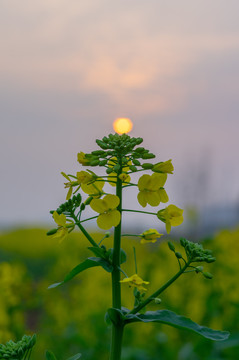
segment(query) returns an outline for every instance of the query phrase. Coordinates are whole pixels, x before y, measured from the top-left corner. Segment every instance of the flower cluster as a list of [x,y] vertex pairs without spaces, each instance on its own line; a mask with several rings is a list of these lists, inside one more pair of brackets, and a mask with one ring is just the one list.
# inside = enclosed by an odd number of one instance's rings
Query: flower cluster
[[[99,176],[89,169],[79,171],[74,175],[61,172],[67,181],[64,185],[68,190],[66,198],[70,202],[79,190],[88,195],[88,197],[81,206],[77,216],[80,217],[84,208],[88,205],[99,214],[97,217],[97,224],[101,229],[106,230],[119,225],[121,217],[121,209],[117,209],[121,200],[115,195],[110,194],[104,190],[105,182],[115,187],[118,183],[122,188],[134,186],[138,188],[138,193],[137,198],[140,205],[144,208],[148,205],[156,207],[161,203],[166,203],[170,200],[164,187],[167,179],[168,174],[172,174],[174,169],[171,159],[164,162],[150,163],[148,159],[154,159],[155,155],[140,145],[144,139],[131,137],[127,135],[110,134],[107,138],[106,136],[101,140],[96,140],[97,145],[102,149],[87,153],[79,152],[77,156],[78,162],[85,167],[93,167],[97,166],[104,167],[106,172],[106,176]],[[172,226],[177,226],[181,224],[183,220],[183,210],[173,205],[169,206],[155,213],[159,220],[165,223],[167,233],[169,233]],[[63,211],[62,213],[57,210],[53,217],[58,226],[57,231],[52,233],[55,237],[64,238],[73,227],[70,219],[72,211],[67,213]],[[161,235],[155,229],[151,235],[144,232],[140,243],[155,242]],[[153,172],[150,174],[144,174],[139,178],[137,183],[132,182],[131,175],[144,170]]]

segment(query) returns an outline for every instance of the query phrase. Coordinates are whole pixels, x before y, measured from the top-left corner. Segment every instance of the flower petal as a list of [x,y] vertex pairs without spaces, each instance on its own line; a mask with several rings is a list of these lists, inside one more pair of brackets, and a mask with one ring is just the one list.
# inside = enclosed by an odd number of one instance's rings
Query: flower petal
[[147,202],[146,198],[145,193],[144,191],[140,191],[137,196],[138,201],[139,203],[142,207],[146,207],[147,203]]
[[111,228],[113,226],[117,226],[119,223],[121,218],[120,213],[118,210],[113,210],[108,213],[104,214],[100,214],[97,219],[97,225],[102,229],[107,230]]
[[174,217],[170,219],[171,225],[174,226],[178,226],[182,224],[184,219],[183,220],[183,216],[177,216],[179,217]]
[[93,199],[90,203],[91,208],[95,211],[101,214],[102,213],[103,213],[108,210],[108,207],[106,202],[102,199]]
[[53,218],[57,225],[62,226],[64,227],[66,224],[66,216],[63,214],[58,214],[55,210],[53,213]]
[[58,229],[56,233],[53,236],[53,238],[58,238],[60,241],[61,242],[63,241],[66,236],[67,236],[68,232],[67,228],[63,227],[59,229]]
[[169,200],[169,198],[164,188],[160,188],[157,193],[158,193],[160,198],[160,202],[167,203]]
[[116,209],[120,202],[120,200],[118,196],[110,194],[109,194],[105,196],[103,200],[105,201],[108,207],[108,209]]
[[150,192],[145,192],[145,196],[147,201],[149,205],[154,206],[158,206],[160,202],[160,197],[158,193],[159,192],[152,192],[148,191]]
[[166,230],[167,234],[169,234],[171,230],[171,223],[168,221],[166,221]]
[[165,183],[167,179],[167,174],[163,173],[155,173],[151,175],[152,187],[151,189],[154,190],[154,191],[159,189],[159,187],[163,187],[163,186]]
[[151,179],[150,175],[146,174],[145,174],[141,176],[138,181],[138,187],[140,191],[141,191],[148,188],[148,185],[150,181],[150,177]]
[[[97,181],[92,184],[82,184],[81,187],[83,191],[87,194],[92,194],[90,195],[96,194],[96,195],[100,193],[101,192],[104,185],[104,181]],[[100,178],[97,179],[100,180]]]

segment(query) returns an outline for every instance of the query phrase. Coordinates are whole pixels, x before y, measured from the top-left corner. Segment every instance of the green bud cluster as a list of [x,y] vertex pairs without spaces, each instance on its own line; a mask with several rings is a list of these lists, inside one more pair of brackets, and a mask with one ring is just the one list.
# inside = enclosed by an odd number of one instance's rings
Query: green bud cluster
[[[71,212],[72,211],[78,207],[80,206],[82,198],[80,193],[76,194],[78,195],[75,195],[70,199],[64,203],[59,206],[56,210],[56,211],[59,215],[63,213]],[[50,213],[53,214],[54,212],[54,210],[51,210]]]
[[36,336],[35,333],[32,337],[30,336],[24,335],[21,340],[15,343],[15,342],[11,340],[9,341],[4,345],[5,344],[0,344],[0,359],[20,360],[24,358],[26,356],[26,352],[30,350],[35,345],[36,341]]
[[181,244],[184,248],[189,262],[202,262],[211,263],[215,261],[217,259],[216,258],[212,256],[212,254],[211,250],[203,249],[203,246],[200,244],[191,242],[188,240],[184,238],[181,238],[180,241]]
[[[154,164],[150,163],[141,163],[139,159],[146,160],[155,158],[155,155],[148,150],[143,147],[135,147],[142,143],[143,139],[139,137],[138,138],[132,137],[126,134],[118,135],[120,134],[109,134],[108,136],[104,136],[102,140],[97,139],[96,141],[97,145],[103,150],[97,150],[90,152],[92,153],[85,154],[85,162],[84,166],[107,166],[109,160],[115,157],[117,158],[121,158],[123,167],[129,167],[131,172],[136,172],[138,166],[146,170],[153,168]],[[108,175],[113,172],[115,173],[119,173],[121,168],[119,164],[115,163],[115,166],[109,166],[106,171]],[[132,164],[128,165],[129,161],[132,161]]]

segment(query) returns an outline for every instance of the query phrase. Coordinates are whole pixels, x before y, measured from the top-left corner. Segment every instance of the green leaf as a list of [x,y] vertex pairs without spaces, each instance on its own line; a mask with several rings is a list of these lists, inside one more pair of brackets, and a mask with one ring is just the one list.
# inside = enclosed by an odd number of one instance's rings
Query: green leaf
[[49,360],[57,360],[55,356],[52,352],[47,350],[45,356],[46,354],[46,359]]
[[80,353],[77,354],[67,359],[68,360],[76,360],[80,359],[81,355]]
[[142,322],[157,322],[169,325],[173,327],[190,330],[199,334],[206,338],[213,340],[218,341],[226,340],[229,336],[229,332],[223,331],[214,330],[203,326],[201,326],[194,322],[190,319],[186,317],[178,315],[171,311],[167,310],[160,310],[156,311],[149,311],[144,314],[129,314],[125,315],[125,323]]
[[96,247],[88,247],[89,250],[95,254],[93,255],[95,255],[101,258],[105,259],[106,257],[106,253],[105,249],[98,247],[94,246]]
[[[109,308],[107,311],[108,316],[111,322],[116,326],[122,324],[125,318],[123,311],[120,310],[115,308]],[[106,315],[106,320],[108,320]]]
[[[120,264],[121,264],[125,263],[127,259],[127,255],[126,252],[122,249],[120,249]],[[107,252],[108,257],[111,262],[113,258],[113,250],[111,247]]]
[[113,266],[107,261],[101,258],[91,257],[78,265],[74,268],[67,274],[62,282],[56,283],[49,286],[48,289],[54,288],[63,284],[67,282],[73,278],[81,272],[89,268],[99,266],[103,267],[107,272],[112,272],[113,270]]

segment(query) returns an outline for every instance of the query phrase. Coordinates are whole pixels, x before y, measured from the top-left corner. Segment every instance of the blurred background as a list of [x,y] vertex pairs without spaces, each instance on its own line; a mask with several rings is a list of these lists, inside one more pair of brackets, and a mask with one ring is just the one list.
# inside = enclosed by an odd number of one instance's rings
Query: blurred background
[[[117,117],[129,117],[135,124],[130,135],[144,137],[144,147],[157,155],[156,161],[173,160],[175,174],[168,176],[166,187],[171,202],[185,210],[185,223],[171,234],[176,240],[182,234],[196,241],[207,239],[210,247],[218,253],[219,261],[215,264],[213,285],[205,280],[195,282],[193,293],[189,292],[186,281],[174,289],[173,296],[166,299],[171,309],[176,310],[208,325],[233,331],[233,338],[225,344],[202,343],[198,337],[148,326],[142,333],[145,342],[133,340],[133,335],[129,331],[125,345],[125,359],[168,359],[236,359],[238,348],[238,325],[234,319],[239,319],[238,258],[239,187],[238,146],[239,123],[238,119],[239,71],[239,3],[235,0],[188,1],[134,0],[128,1],[90,0],[86,1],[44,0],[2,0],[0,6],[0,108],[1,120],[0,143],[1,164],[0,253],[0,281],[4,290],[0,296],[0,342],[19,337],[25,331],[40,332],[41,351],[48,346],[61,357],[64,351],[69,356],[80,349],[91,360],[100,352],[104,359],[106,350],[101,347],[103,338],[109,335],[103,321],[103,314],[110,301],[102,290],[102,300],[97,294],[97,285],[86,290],[94,309],[92,317],[89,309],[79,310],[83,305],[79,283],[91,287],[83,276],[73,285],[61,290],[46,291],[47,285],[58,280],[84,257],[86,242],[78,244],[74,236],[61,245],[44,236],[47,229],[53,225],[49,211],[65,201],[66,192],[61,171],[74,174],[81,169],[76,156],[79,151],[87,152],[98,149],[94,140],[113,132],[112,123]],[[125,228],[143,230],[157,226],[148,218],[128,217],[124,219]],[[158,248],[149,249],[149,258],[159,256],[168,259],[163,244]],[[136,193],[131,193],[124,202],[137,209]],[[156,265],[148,259],[145,263],[145,275],[150,274]],[[99,289],[107,289],[108,284],[99,271]],[[79,335],[79,328],[84,319],[90,323]],[[74,305],[78,310],[70,314]],[[92,232],[97,230],[92,222]],[[43,356],[39,349],[38,359]]]

